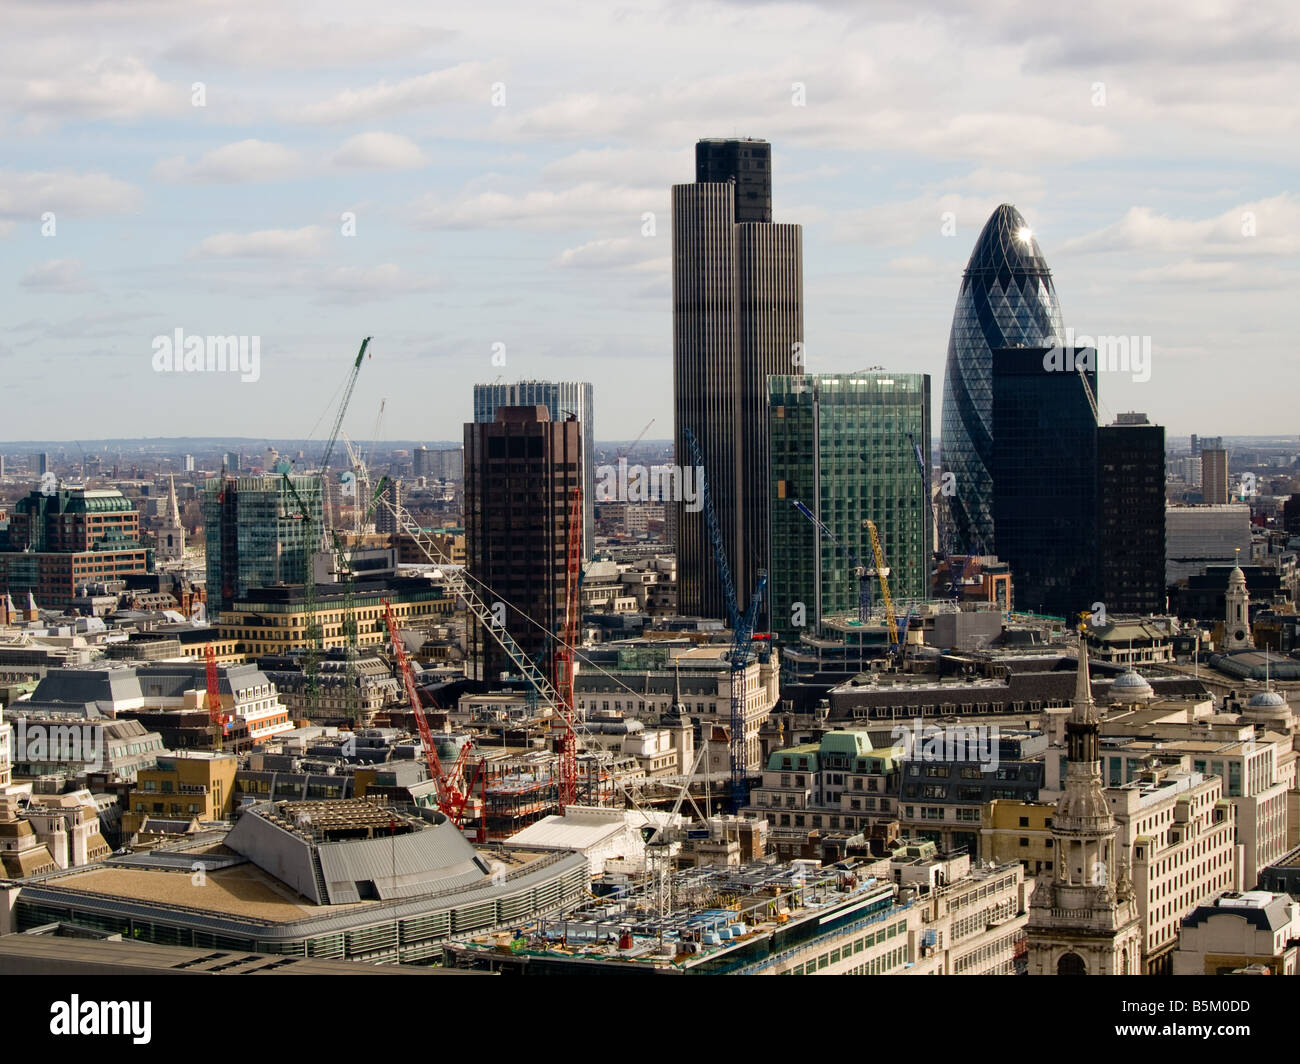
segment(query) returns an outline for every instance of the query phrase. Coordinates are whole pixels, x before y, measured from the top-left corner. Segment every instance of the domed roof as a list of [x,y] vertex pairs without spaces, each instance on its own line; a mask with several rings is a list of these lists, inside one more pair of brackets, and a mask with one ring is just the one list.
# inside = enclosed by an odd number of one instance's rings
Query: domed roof
[[1273,726],[1283,729],[1291,728],[1293,721],[1291,708],[1283,696],[1272,689],[1256,692],[1249,700],[1244,708],[1243,715],[1260,724]]
[[1110,691],[1113,698],[1129,701],[1141,699],[1151,699],[1155,694],[1149,682],[1133,669],[1129,668],[1112,682]]

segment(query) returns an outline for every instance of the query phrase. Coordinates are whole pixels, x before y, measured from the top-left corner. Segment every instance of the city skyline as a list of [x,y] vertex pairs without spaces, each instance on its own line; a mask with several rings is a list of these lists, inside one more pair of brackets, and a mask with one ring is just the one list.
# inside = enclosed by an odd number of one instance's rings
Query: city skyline
[[[1190,35],[1169,37],[1160,5],[1120,15],[1068,13],[1049,24],[1007,8],[971,20],[938,4],[919,14],[888,5],[868,19],[822,5],[722,4],[696,11],[649,4],[628,15],[645,45],[630,52],[598,46],[630,28],[606,13],[584,20],[584,34],[537,55],[535,14],[437,13],[396,5],[361,24],[340,5],[315,18],[239,5],[198,32],[170,11],[116,11],[56,40],[47,10],[15,10],[0,93],[0,117],[16,135],[0,185],[0,282],[9,286],[0,369],[12,389],[58,394],[65,417],[93,421],[113,394],[113,414],[177,436],[193,429],[291,438],[307,433],[345,371],[354,336],[375,334],[374,360],[361,375],[350,425],[361,432],[385,397],[387,434],[455,439],[473,382],[494,377],[592,380],[609,423],[670,419],[669,186],[688,170],[696,139],[748,134],[774,144],[774,219],[803,225],[809,372],[848,372],[874,365],[941,378],[952,303],[973,237],[997,203],[1017,204],[1067,292],[1065,324],[1083,333],[1151,336],[1154,358],[1149,382],[1114,374],[1102,382],[1104,415],[1140,408],[1175,435],[1288,428],[1283,390],[1254,391],[1250,406],[1223,406],[1217,379],[1247,356],[1260,373],[1286,373],[1288,350],[1283,301],[1294,280],[1300,203],[1293,192],[1295,96],[1282,90],[1295,62],[1295,32],[1266,7],[1235,6],[1199,19],[1228,42],[1211,56]],[[152,342],[180,327],[188,334],[260,337],[258,380],[154,372]],[[720,75],[709,39],[724,31],[749,62]],[[6,437],[39,436],[38,406],[10,408]],[[1080,44],[1101,34],[1128,42],[1104,55]],[[907,40],[854,60],[857,44]],[[943,76],[918,79],[942,56]]]

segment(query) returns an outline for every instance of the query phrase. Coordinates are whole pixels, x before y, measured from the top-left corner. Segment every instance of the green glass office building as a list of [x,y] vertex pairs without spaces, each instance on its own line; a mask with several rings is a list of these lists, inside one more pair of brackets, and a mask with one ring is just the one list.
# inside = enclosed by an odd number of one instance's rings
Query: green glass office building
[[[890,591],[901,616],[909,601],[924,599],[928,593],[932,530],[929,478],[931,381],[928,375],[867,371],[858,373],[768,377],[771,493],[768,614],[771,630],[785,640],[797,640],[802,630],[815,630],[824,618],[858,616],[858,577],[848,555],[793,506],[799,500],[869,567],[874,561],[866,520],[876,522],[889,574]],[[914,441],[924,457],[925,471],[918,461]]]

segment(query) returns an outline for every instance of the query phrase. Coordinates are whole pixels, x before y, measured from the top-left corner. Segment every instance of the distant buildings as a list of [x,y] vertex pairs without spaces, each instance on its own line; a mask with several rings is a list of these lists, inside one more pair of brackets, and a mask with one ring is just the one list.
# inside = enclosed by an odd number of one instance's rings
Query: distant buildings
[[[208,478],[202,494],[206,553],[208,612],[214,620],[219,611],[231,609],[236,601],[246,599],[250,590],[276,584],[303,584],[308,556],[316,552],[323,541],[324,515],[319,476],[261,476]],[[311,510],[307,516],[302,513],[303,503]]]
[[[577,421],[552,421],[544,405],[499,407],[493,422],[464,425],[466,462],[465,515],[467,567],[476,584],[491,590],[483,592],[488,605],[527,656],[546,670],[547,662],[541,653],[564,621],[568,535],[575,488],[581,487],[581,424]],[[479,678],[492,679],[515,668],[497,642],[477,624],[469,625],[470,658],[480,669]]]
[[150,554],[140,541],[139,514],[119,490],[58,489],[48,494],[36,489],[13,505],[7,541],[0,541],[0,593],[34,596],[40,606],[47,608],[69,608],[83,585],[144,573],[152,567]]
[[[591,557],[594,531],[595,479],[594,389],[591,383],[575,381],[554,382],[530,380],[513,383],[475,384],[473,393],[474,423],[494,423],[497,410],[503,407],[542,406],[546,408],[550,420],[556,423],[576,419],[580,426],[581,483],[583,490],[583,522],[582,559]],[[468,459],[468,447],[462,452],[432,452],[446,456],[441,461],[444,478],[449,477],[457,462],[455,455],[465,455],[460,460],[461,468]]]
[[[893,598],[898,603],[929,596],[931,510],[928,479],[919,468],[914,447],[930,454],[930,379],[927,375],[865,371],[845,374],[769,376],[768,381],[770,494],[769,627],[786,639],[797,639],[801,630],[819,631],[823,617],[858,617],[859,578],[844,546],[854,550],[866,566],[875,566],[866,521],[877,523]],[[840,544],[829,539],[792,504],[801,502],[833,531]]]
[[1207,566],[1235,564],[1238,549],[1249,557],[1251,541],[1250,508],[1246,503],[1208,506],[1169,506],[1166,512],[1166,559],[1165,582],[1170,585],[1202,574]]
[[[991,475],[995,554],[1011,568],[1014,601],[1019,609],[1068,619],[1091,607],[1101,587],[1098,577],[1097,423],[1080,373],[1052,366],[1048,347],[999,348],[992,352],[991,378],[992,406]],[[1091,349],[1064,351],[1065,360],[1084,357]],[[1087,372],[1088,384],[1096,396],[1096,369]]]
[[[444,480],[464,480],[464,454],[462,448],[433,450],[419,445],[412,453],[413,476]],[[496,386],[477,386],[481,387],[498,387]]]
[[[758,569],[768,565],[769,511],[767,377],[804,372],[802,229],[797,225],[771,222],[771,145],[765,140],[701,140],[696,146],[696,181],[673,186],[674,452],[678,466],[693,464],[684,433],[689,429],[698,441],[723,543],[741,610],[754,590]],[[702,510],[678,500],[669,508],[668,525],[677,550],[680,609],[684,614],[727,619],[723,589]]]
[[1208,505],[1221,505],[1229,503],[1228,458],[1226,449],[1220,448],[1207,449],[1203,446],[1200,453],[1202,469],[1202,477],[1201,481],[1203,502]]
[[997,348],[1046,346],[1064,342],[1064,331],[1052,277],[1041,251],[1023,216],[1012,206],[1004,203],[995,210],[979,235],[962,278],[949,339],[942,411],[942,467],[953,476],[954,495],[948,498],[954,553],[986,555],[994,552],[994,493],[993,353]]

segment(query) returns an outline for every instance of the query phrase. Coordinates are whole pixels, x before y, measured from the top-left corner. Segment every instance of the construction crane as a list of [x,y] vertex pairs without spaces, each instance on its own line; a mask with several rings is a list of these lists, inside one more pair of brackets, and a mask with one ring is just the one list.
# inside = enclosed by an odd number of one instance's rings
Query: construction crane
[[319,661],[323,651],[323,633],[316,606],[316,587],[314,567],[314,555],[320,544],[320,531],[316,526],[313,510],[298,492],[290,474],[284,472],[282,476],[285,487],[299,508],[299,514],[295,515],[303,524],[303,556],[302,575],[304,612],[305,616],[303,669],[305,681],[305,707],[309,714],[319,708]]
[[384,598],[385,620],[407,698],[414,713],[429,773],[435,784],[437,808],[459,829],[462,825],[465,808],[470,798],[473,785],[465,780],[465,763],[472,744],[467,741],[461,748],[451,770],[446,770],[438,756],[434,739],[425,714],[408,655],[399,633],[395,615],[390,603]]
[[729,620],[733,633],[733,645],[729,660],[731,693],[729,757],[731,778],[730,799],[732,812],[737,814],[747,801],[748,793],[745,728],[746,712],[745,675],[753,649],[756,620],[767,582],[767,571],[762,569],[757,571],[757,584],[744,614],[740,613],[734,584],[716,515],[700,446],[693,432],[684,426],[683,434],[691,454],[691,459],[701,475],[703,506],[709,535],[722,585]]
[[558,730],[556,741],[559,783],[558,792],[558,811],[562,816],[567,806],[577,803],[577,769],[574,697],[574,663],[577,624],[580,611],[581,545],[583,518],[581,485],[574,487],[573,503],[570,510],[566,559],[566,598],[562,636],[553,655],[555,686],[561,696],[551,726]]
[[[307,647],[304,658],[306,705],[309,712],[319,708],[319,662],[324,650],[322,629],[317,613],[314,556],[322,541],[322,530],[316,528],[313,512],[298,492],[289,473],[283,473],[284,484],[300,508],[303,525],[303,560],[302,573],[305,619],[304,637]],[[329,462],[371,337],[365,337],[354,362],[327,441],[320,466],[319,475],[322,498],[322,516],[325,527],[332,527],[328,510],[328,474]]]
[[[348,549],[337,530],[332,529],[331,534],[336,562],[336,574],[343,580],[343,629],[347,648],[346,652],[344,702],[345,714],[351,724],[355,724],[359,716],[359,687],[355,662],[359,654],[359,635],[355,591],[355,575],[352,565],[355,547]],[[365,518],[368,519],[388,485],[388,479],[385,475],[381,480],[365,512]]]
[[[350,402],[367,348],[372,337],[364,337],[353,364],[328,438],[326,442],[319,469],[323,490],[326,488],[330,462],[340,431],[342,422]],[[328,508],[328,492],[326,498],[326,524],[332,523]]]
[[722,537],[713,506],[708,479],[704,474],[704,460],[698,440],[690,428],[683,427],[683,435],[689,449],[693,465],[700,471],[703,486],[702,491],[707,528],[715,558],[723,591],[728,623],[734,632],[738,627],[742,618],[739,610],[737,597]]
[[858,580],[858,620],[865,623],[870,617],[871,598],[870,585],[870,568],[863,563],[853,549],[843,542],[801,501],[792,500],[792,505],[828,538],[845,552],[854,568],[855,574]]
[[209,643],[204,648],[206,671],[206,699],[210,722],[213,733],[213,745],[216,752],[221,752],[223,736],[232,719],[230,715],[223,714],[221,710],[219,679],[214,645]]
[[533,686],[542,700],[552,706],[558,705],[562,699],[551,680],[518,645],[505,627],[496,623],[494,614],[474,585],[484,586],[462,567],[454,567],[442,553],[436,541],[412,519],[408,510],[394,502],[387,494],[379,500],[393,516],[400,532],[410,537],[430,562],[437,566],[448,566],[443,570],[445,590],[451,595],[460,599],[475,619],[497,641],[526,682]]
[[360,503],[363,498],[367,498],[370,494],[369,475],[368,470],[361,456],[346,433],[341,433],[341,437],[349,457],[349,463],[355,479],[355,493],[353,509],[353,533],[360,534],[364,532],[364,525]]
[[890,570],[884,564],[884,558],[876,525],[873,521],[867,519],[864,523],[869,533],[875,564],[874,575],[878,577],[886,614],[891,644],[899,644],[898,625],[887,580]]

